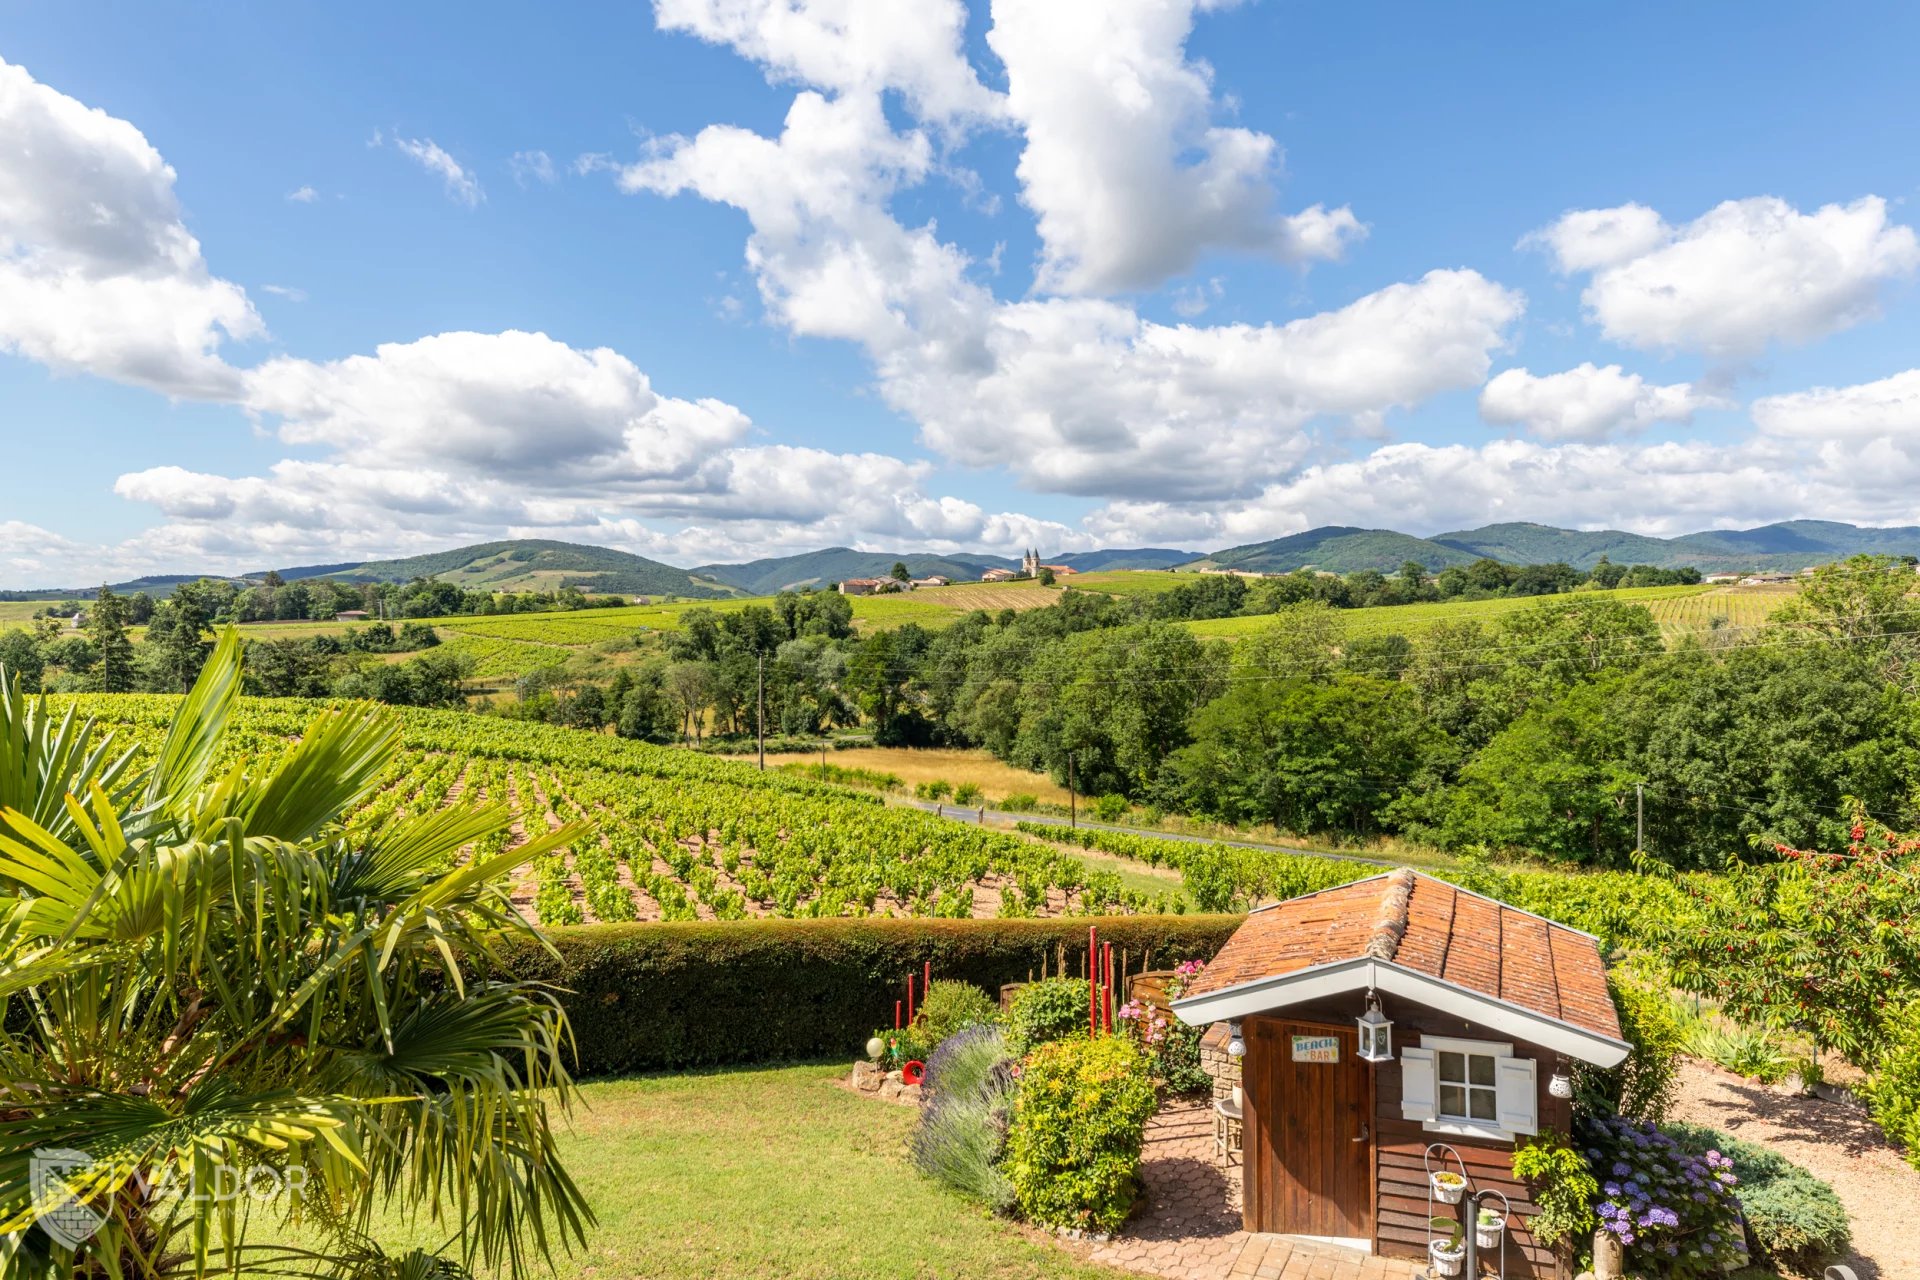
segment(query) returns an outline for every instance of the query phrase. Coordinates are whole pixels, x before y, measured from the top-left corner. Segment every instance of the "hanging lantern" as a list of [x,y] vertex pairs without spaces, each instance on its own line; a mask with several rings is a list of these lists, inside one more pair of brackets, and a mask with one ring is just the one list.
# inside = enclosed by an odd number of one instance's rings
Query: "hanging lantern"
[[1245,1045],[1242,1038],[1241,1025],[1238,1021],[1230,1021],[1228,1025],[1229,1042],[1227,1046],[1227,1053],[1233,1057],[1240,1057],[1245,1055]]
[[1377,995],[1369,989],[1366,1010],[1357,1020],[1359,1037],[1358,1057],[1364,1061],[1379,1062],[1392,1060],[1391,1032],[1392,1022],[1382,1013]]
[[1566,1069],[1556,1069],[1550,1078],[1548,1087],[1549,1095],[1557,1099],[1569,1099],[1573,1097],[1574,1091],[1572,1082]]

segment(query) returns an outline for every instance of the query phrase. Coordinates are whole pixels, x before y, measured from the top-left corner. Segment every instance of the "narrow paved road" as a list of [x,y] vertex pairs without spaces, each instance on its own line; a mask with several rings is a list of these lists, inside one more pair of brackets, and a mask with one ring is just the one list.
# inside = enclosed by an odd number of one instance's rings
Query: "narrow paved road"
[[[1198,844],[1216,844],[1282,854],[1331,859],[1385,867],[1399,865],[1388,860],[1251,841],[1223,839],[1184,833],[1163,832],[1081,819],[1077,822],[1079,827]],[[895,796],[889,802],[907,805],[961,822],[1006,825],[1021,821],[1063,827],[1070,826],[1069,819],[1056,816],[957,806],[949,803],[939,804],[914,798]]]

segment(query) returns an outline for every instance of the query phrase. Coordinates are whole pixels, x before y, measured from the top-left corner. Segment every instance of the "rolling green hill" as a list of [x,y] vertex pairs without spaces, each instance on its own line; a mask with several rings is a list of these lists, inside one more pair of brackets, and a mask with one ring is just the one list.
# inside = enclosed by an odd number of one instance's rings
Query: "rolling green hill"
[[755,595],[773,594],[787,588],[820,587],[850,578],[886,576],[896,562],[904,563],[912,576],[921,577],[937,574],[959,581],[977,579],[987,568],[1015,566],[1014,560],[984,554],[957,556],[863,552],[840,546],[819,551],[736,564],[703,565],[690,572],[725,583]]
[[1516,522],[1496,524],[1468,531],[1433,535],[1430,541],[1476,558],[1485,557],[1516,564],[1545,564],[1563,562],[1579,568],[1590,568],[1604,556],[1615,564],[1652,564],[1670,568],[1695,562],[1676,549],[1674,541],[1619,531],[1576,531],[1529,523]]
[[417,577],[435,577],[465,588],[510,591],[574,586],[586,591],[707,598],[739,594],[734,588],[692,572],[618,550],[549,540],[524,539],[487,543],[405,558],[372,562],[305,576],[338,578],[350,581],[409,581]]
[[1392,573],[1408,560],[1418,560],[1432,572],[1454,564],[1468,564],[1478,557],[1473,553],[1393,531],[1339,526],[1326,526],[1279,539],[1225,549],[1192,564],[1193,568],[1216,567],[1275,573],[1310,568],[1342,574],[1368,569]]

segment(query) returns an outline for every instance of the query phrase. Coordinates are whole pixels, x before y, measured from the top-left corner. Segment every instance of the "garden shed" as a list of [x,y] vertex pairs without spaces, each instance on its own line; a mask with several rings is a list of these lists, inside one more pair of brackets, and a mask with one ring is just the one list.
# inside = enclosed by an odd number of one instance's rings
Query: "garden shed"
[[1459,1209],[1433,1197],[1429,1169],[1464,1172],[1471,1193],[1496,1190],[1512,1204],[1506,1223],[1506,1278],[1556,1276],[1557,1262],[1523,1228],[1534,1207],[1510,1170],[1514,1144],[1550,1127],[1565,1134],[1571,1125],[1569,1073],[1574,1062],[1614,1067],[1628,1056],[1595,938],[1426,875],[1404,869],[1255,910],[1172,1007],[1190,1025],[1223,1024],[1240,1064],[1245,1228],[1334,1241],[1385,1255],[1421,1256],[1428,1251],[1431,1218],[1457,1218]]

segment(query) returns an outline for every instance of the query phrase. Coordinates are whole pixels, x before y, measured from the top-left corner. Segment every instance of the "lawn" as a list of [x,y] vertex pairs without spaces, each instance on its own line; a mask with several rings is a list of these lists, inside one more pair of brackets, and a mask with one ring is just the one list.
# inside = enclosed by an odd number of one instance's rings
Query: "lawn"
[[[560,1150],[600,1219],[583,1256],[558,1261],[558,1275],[604,1279],[721,1280],[768,1277],[1041,1278],[1112,1280],[1120,1273],[1080,1264],[1062,1248],[991,1217],[911,1170],[903,1154],[914,1111],[858,1095],[834,1083],[846,1064],[636,1078],[589,1084]],[[422,1224],[381,1233],[426,1243],[434,1229]]]

